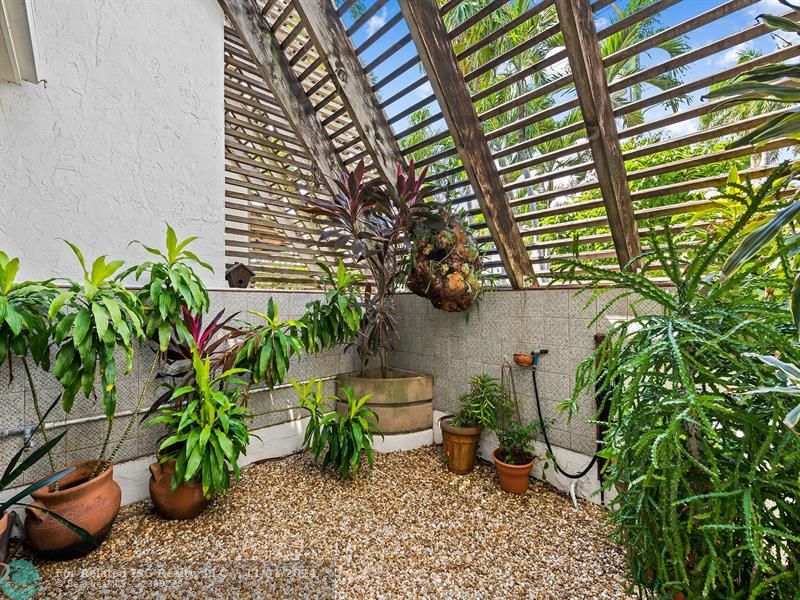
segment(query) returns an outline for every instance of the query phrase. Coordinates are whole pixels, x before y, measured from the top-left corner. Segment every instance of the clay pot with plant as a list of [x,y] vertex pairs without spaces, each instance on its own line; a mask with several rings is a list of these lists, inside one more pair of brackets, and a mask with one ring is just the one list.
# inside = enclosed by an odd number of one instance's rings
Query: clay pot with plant
[[[179,242],[172,227],[167,226],[166,253],[147,247],[148,252],[161,256],[163,262],[142,264],[120,274],[123,261],[107,261],[105,256],[98,257],[89,268],[81,251],[68,241],[83,271],[83,282],[68,281],[68,288],[53,299],[49,307],[51,342],[57,349],[53,372],[63,388],[61,399],[63,410],[69,414],[79,391],[87,397],[97,397],[95,386],[99,381],[103,408],[108,424],[106,434],[97,459],[76,464],[70,474],[57,480],[34,494],[35,503],[27,510],[26,529],[31,546],[38,552],[51,558],[71,558],[84,555],[101,543],[108,534],[120,508],[122,492],[113,478],[113,463],[132,429],[134,420],[130,420],[116,444],[110,447],[117,402],[117,370],[115,356],[118,349],[124,357],[126,375],[133,367],[134,343],[149,338],[156,347],[151,368],[140,392],[135,411],[139,411],[150,388],[162,351],[166,349],[173,322],[177,321],[184,307],[199,311],[208,304],[208,296],[200,280],[187,263],[194,262],[202,264],[186,247],[194,238]],[[65,517],[92,534],[91,544],[79,539],[53,514]],[[137,279],[147,272],[149,277],[137,295],[125,288],[123,278],[135,273]]]
[[483,428],[493,429],[496,425],[497,407],[502,401],[503,395],[501,383],[495,378],[485,374],[481,374],[471,377],[469,391],[458,398],[462,408],[455,414],[440,418],[443,442],[443,448],[448,471],[458,474],[465,474],[473,471],[476,461],[477,451]]
[[535,461],[534,448],[532,440],[541,425],[535,420],[523,425],[520,420],[517,399],[506,394],[498,407],[497,424],[495,430],[499,445],[493,454],[495,465],[499,478],[501,488],[508,493],[523,494],[528,490],[530,474]]
[[245,452],[249,439],[248,422],[252,417],[250,412],[239,404],[240,387],[247,385],[245,381],[237,378],[246,370],[234,368],[221,372],[214,372],[210,357],[202,358],[196,346],[192,352],[194,384],[179,387],[172,392],[169,404],[161,407],[158,415],[147,422],[146,426],[160,424],[166,426],[166,437],[159,447],[159,461],[151,466],[150,494],[155,507],[162,516],[168,519],[189,519],[200,513],[214,496],[229,489],[231,485],[231,470],[237,480],[239,476],[238,457]]
[[[339,192],[330,199],[309,199],[310,212],[326,217],[331,225],[323,236],[337,247],[347,248],[356,264],[363,266],[371,281],[365,290],[362,315],[356,345],[361,361],[361,371],[340,377],[337,381],[341,409],[345,410],[345,388],[353,388],[357,396],[372,395],[367,405],[380,419],[379,433],[401,433],[431,428],[433,381],[432,376],[389,367],[387,355],[397,334],[397,313],[394,301],[394,294],[405,285],[412,262],[413,232],[419,228],[434,229],[441,228],[442,220],[435,203],[425,202],[432,188],[423,185],[426,168],[417,175],[412,161],[407,169],[400,165],[395,186],[365,181],[365,166],[362,162],[339,183]],[[369,368],[377,360],[378,368]]]

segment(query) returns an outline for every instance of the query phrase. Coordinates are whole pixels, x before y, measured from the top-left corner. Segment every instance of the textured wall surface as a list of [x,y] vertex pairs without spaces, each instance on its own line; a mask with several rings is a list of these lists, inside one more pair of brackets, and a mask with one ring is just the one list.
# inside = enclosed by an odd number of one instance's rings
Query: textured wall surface
[[[541,289],[521,291],[497,291],[486,294],[477,308],[471,309],[468,321],[464,314],[450,314],[435,309],[424,299],[408,294],[398,297],[400,317],[399,339],[391,360],[397,367],[432,373],[435,381],[434,409],[449,412],[458,411],[458,396],[467,390],[469,377],[483,372],[500,378],[504,358],[511,362],[514,353],[548,348],[549,353],[542,357],[537,376],[543,413],[551,444],[591,455],[595,449],[595,425],[589,422],[594,415],[594,399],[590,396],[581,397],[579,414],[570,423],[556,408],[556,403],[572,394],[576,366],[593,352],[595,334],[606,330],[615,317],[625,317],[632,310],[627,299],[620,300],[594,325],[588,326],[596,314],[599,301],[601,308],[610,298],[592,300],[584,307],[589,295],[576,296],[573,290]],[[513,365],[514,380],[523,418],[527,420],[537,418],[530,370]],[[640,302],[635,308],[641,314],[646,308]]]
[[201,235],[192,249],[215,266],[216,275],[208,276],[209,283],[224,281],[223,34],[223,16],[216,0],[70,0],[36,0],[33,4],[40,60],[39,74],[47,83],[16,85],[0,81],[0,249],[22,258],[22,276],[29,278],[78,274],[78,267],[61,237],[76,242],[89,255],[107,254],[133,261],[143,257],[141,249],[125,246],[134,237],[160,247],[166,220],[175,226],[181,236]]
[[[66,436],[56,448],[57,467],[79,461],[97,458],[107,429],[107,422],[102,415],[102,400],[87,399],[80,392],[68,417],[58,406],[47,421],[56,423],[89,417],[91,421],[69,425]],[[249,291],[231,291],[212,292],[212,314],[224,308],[227,315],[239,311],[241,320],[252,322],[254,317],[244,312],[250,310],[265,312],[269,296],[277,301],[280,319],[298,318],[303,314],[306,303],[319,297],[316,293]],[[4,366],[0,381],[0,431],[36,424],[36,418],[31,396],[21,365],[13,365],[13,380],[9,381],[9,373]],[[307,416],[297,410],[278,410],[297,407],[297,395],[292,387],[272,391],[252,392],[247,403],[255,416],[250,429],[255,429]],[[313,378],[323,378],[357,369],[357,358],[354,353],[335,349],[293,361],[287,376],[301,381]],[[132,432],[126,439],[115,461],[120,462],[143,456],[153,455],[164,430],[159,427],[144,428],[139,425],[141,415],[116,417],[112,429],[112,443],[120,439],[129,421],[134,420]],[[135,410],[141,388],[146,384],[153,357],[152,351],[141,347],[135,357],[133,371],[127,376],[120,375],[118,379],[119,390],[117,412],[123,413]],[[61,387],[52,374],[36,371],[34,375],[41,405],[46,408],[57,396]],[[0,466],[24,443],[21,435],[14,435],[0,439]],[[51,472],[46,458],[27,474],[26,481],[32,481]],[[157,396],[157,387],[150,386],[144,404],[145,411]],[[334,381],[325,381],[326,393],[333,394],[335,390]],[[41,434],[37,434],[32,442],[35,447],[42,443]],[[124,373],[124,359],[118,360],[118,373]],[[64,429],[60,425],[49,432],[55,436]]]

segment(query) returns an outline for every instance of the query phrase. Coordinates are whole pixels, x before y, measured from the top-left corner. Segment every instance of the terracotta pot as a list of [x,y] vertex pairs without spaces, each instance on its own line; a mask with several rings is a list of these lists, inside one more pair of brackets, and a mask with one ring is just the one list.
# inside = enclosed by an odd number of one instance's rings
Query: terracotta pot
[[458,427],[451,424],[452,416],[440,421],[443,440],[443,447],[447,461],[447,467],[450,472],[458,474],[467,474],[473,470],[476,462],[477,450],[482,429],[478,427]]
[[530,354],[520,353],[515,353],[513,356],[514,361],[517,365],[525,367],[531,366],[533,363],[533,358]]
[[506,492],[517,494],[524,494],[527,490],[529,486],[529,478],[534,462],[533,458],[529,463],[522,465],[514,465],[505,463],[499,459],[499,448],[493,452],[496,469],[498,473],[501,487]]
[[106,538],[119,511],[121,502],[121,489],[113,479],[113,466],[109,466],[95,477],[89,478],[98,461],[88,461],[74,465],[77,469],[58,480],[58,492],[54,484],[32,493],[33,504],[54,512],[90,533],[95,539],[81,537],[46,513],[30,508],[26,509],[27,518],[25,524],[28,540],[34,551],[42,557],[51,560],[61,560],[83,556],[95,549]]
[[197,480],[179,485],[173,492],[171,488],[171,483],[175,470],[176,461],[172,459],[164,463],[154,463],[149,466],[151,477],[149,483],[150,496],[158,512],[163,518],[171,520],[181,520],[190,519],[198,515],[205,509],[209,502],[203,495],[201,483]]
[[11,520],[7,512],[4,512],[0,517],[0,563],[5,563],[11,529]]

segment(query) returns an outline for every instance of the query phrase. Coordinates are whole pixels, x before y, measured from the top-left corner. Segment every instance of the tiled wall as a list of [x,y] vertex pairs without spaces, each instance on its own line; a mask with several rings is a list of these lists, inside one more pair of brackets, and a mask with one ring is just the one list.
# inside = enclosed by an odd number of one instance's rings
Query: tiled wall
[[[58,405],[47,420],[54,422],[87,418],[92,420],[68,426],[67,434],[54,451],[57,468],[78,461],[97,458],[107,429],[107,421],[102,416],[102,401],[84,398],[80,392],[72,411],[67,416]],[[302,315],[306,303],[318,298],[318,294],[311,293],[232,290],[211,292],[213,314],[224,308],[227,315],[239,311],[241,320],[251,321],[255,318],[245,311],[254,310],[265,312],[269,296],[277,301],[280,319],[296,318]],[[16,361],[13,365],[13,379],[9,382],[9,372],[4,364],[0,378],[0,431],[36,424],[36,419],[31,396],[21,365]],[[296,392],[290,387],[267,392],[252,392],[248,401],[251,411],[257,415],[252,424],[253,430],[302,416],[297,410],[268,413],[280,408],[295,407],[297,403]],[[327,377],[356,369],[357,360],[353,352],[344,353],[340,348],[303,358],[291,365],[287,376],[301,381],[316,377]],[[132,419],[133,428],[116,458],[116,463],[153,454],[164,431],[156,427],[146,428],[139,426],[140,416],[121,416],[114,421],[112,432],[112,448]],[[124,360],[118,360],[118,413],[135,410],[141,388],[146,383],[153,356],[152,351],[141,347],[136,354],[132,372],[124,377]],[[34,377],[42,408],[48,406],[59,393],[59,385],[53,374],[34,371]],[[23,443],[21,435],[0,438],[0,465],[5,465],[10,457]],[[51,472],[46,458],[27,473],[25,482],[33,481]],[[156,388],[152,387],[144,403],[145,410],[156,396]],[[328,393],[334,393],[333,381],[327,381],[326,386]],[[64,428],[57,427],[49,431],[49,435],[58,435]],[[35,447],[42,443],[41,433],[32,440]]]
[[[606,330],[614,317],[626,317],[630,308],[627,299],[620,300],[594,325],[588,326],[596,314],[599,301],[601,309],[612,296],[586,302],[591,297],[586,293],[577,294],[574,290],[550,289],[522,291],[497,291],[489,293],[467,314],[450,314],[434,309],[426,300],[410,294],[398,296],[399,324],[399,339],[391,360],[395,366],[434,374],[434,409],[454,413],[458,408],[458,398],[467,388],[471,375],[486,373],[500,378],[503,360],[512,362],[512,354],[547,348],[550,352],[542,357],[537,373],[538,384],[544,417],[551,444],[591,455],[595,449],[595,425],[589,422],[594,414],[594,400],[590,395],[581,398],[579,414],[570,423],[556,408],[556,403],[572,394],[576,366],[593,352],[595,334]],[[537,417],[530,369],[513,366],[513,376],[523,419],[529,420]],[[647,308],[640,303],[635,308],[640,313]]]

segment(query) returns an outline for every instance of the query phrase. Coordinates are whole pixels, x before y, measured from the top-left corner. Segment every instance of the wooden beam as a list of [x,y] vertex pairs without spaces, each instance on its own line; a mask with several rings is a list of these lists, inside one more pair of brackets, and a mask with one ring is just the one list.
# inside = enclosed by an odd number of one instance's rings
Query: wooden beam
[[220,5],[254,60],[262,77],[266,81],[298,137],[307,149],[310,156],[319,169],[328,188],[334,193],[339,193],[335,183],[341,180],[346,170],[328,134],[322,125],[310,100],[295,75],[282,49],[254,0],[219,0]]
[[641,246],[637,228],[617,129],[590,4],[588,0],[556,0],[556,7],[589,142],[619,264],[624,266],[641,253]]
[[436,0],[400,0],[400,5],[421,60],[426,69],[428,76],[459,155],[465,168],[512,287],[517,288],[537,285],[531,261],[503,189],[502,183],[481,127],[466,84],[451,45],[449,35],[441,18]]
[[328,0],[295,0],[295,6],[315,44],[318,53],[324,57],[335,84],[361,139],[372,156],[382,177],[387,183],[394,185],[397,175],[397,166],[405,162],[386,116],[374,92],[352,43],[332,3]]

